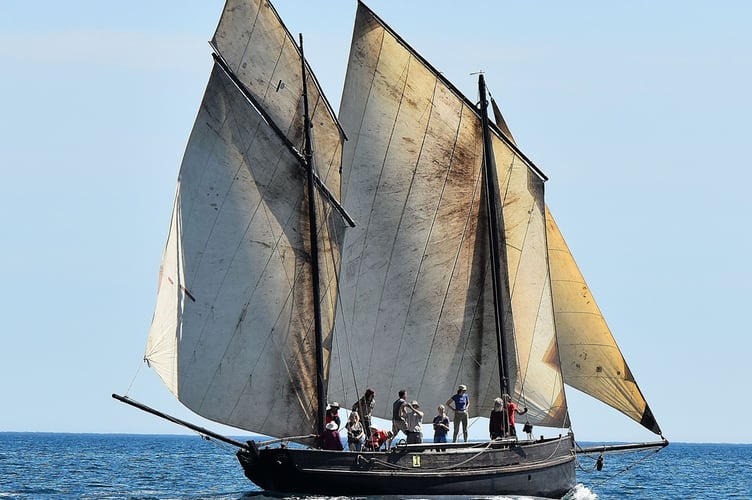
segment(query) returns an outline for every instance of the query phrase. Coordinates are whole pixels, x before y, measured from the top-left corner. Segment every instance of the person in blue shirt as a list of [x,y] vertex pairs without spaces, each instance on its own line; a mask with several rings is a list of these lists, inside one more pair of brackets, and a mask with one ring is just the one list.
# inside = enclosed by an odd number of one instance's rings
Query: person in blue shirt
[[463,384],[459,385],[457,393],[450,398],[446,403],[447,407],[453,410],[454,414],[454,421],[453,442],[457,442],[457,439],[460,425],[462,426],[463,432],[464,442],[467,442],[468,438],[468,429],[467,431],[468,421],[469,399],[466,393],[468,388]]
[[[449,430],[449,420],[445,414],[445,405],[438,405],[438,415],[434,417],[433,422],[434,433],[433,442],[436,443],[446,443],[447,439],[446,437]],[[446,448],[437,448],[437,451],[444,451]]]

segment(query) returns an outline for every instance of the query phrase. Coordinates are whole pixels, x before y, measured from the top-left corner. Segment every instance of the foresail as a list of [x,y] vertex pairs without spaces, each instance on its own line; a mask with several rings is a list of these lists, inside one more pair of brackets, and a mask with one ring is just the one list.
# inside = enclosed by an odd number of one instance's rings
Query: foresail
[[[378,393],[376,415],[391,419],[391,401],[403,387],[427,409],[445,401],[461,383],[469,386],[471,414],[486,416],[500,394],[487,225],[482,186],[482,132],[476,108],[363,5],[359,4],[340,114],[340,121],[350,137],[343,154],[343,181],[344,205],[361,224],[347,232],[344,245],[341,287],[342,313],[338,313],[329,389],[330,397],[354,399],[365,387],[374,387]],[[510,345],[513,371],[510,375],[519,404],[528,406],[532,423],[565,427],[567,416],[554,333],[550,283],[548,279],[542,180],[513,148],[496,135],[494,143],[502,202],[514,325],[507,325],[520,340]]]
[[620,411],[656,434],[662,433],[613,337],[564,239],[548,208],[546,215],[548,230],[548,249],[551,266],[556,326],[563,374],[565,383],[594,397]]
[[[170,232],[161,269],[157,304],[145,358],[184,405],[206,418],[247,430],[274,436],[302,435],[316,432],[315,349],[311,289],[311,259],[309,247],[306,184],[300,161],[219,65],[215,65],[182,162]],[[337,248],[328,234],[327,215],[320,204],[320,246],[330,253],[323,263],[323,331],[331,333],[336,290]]]

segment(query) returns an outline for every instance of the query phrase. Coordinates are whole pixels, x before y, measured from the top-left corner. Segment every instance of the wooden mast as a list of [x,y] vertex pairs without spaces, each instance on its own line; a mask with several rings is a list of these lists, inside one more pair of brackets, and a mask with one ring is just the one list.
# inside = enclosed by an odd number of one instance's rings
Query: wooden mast
[[314,171],[314,162],[312,152],[310,129],[311,125],[309,110],[306,66],[303,48],[303,35],[299,33],[303,91],[304,129],[305,142],[304,147],[304,155],[307,173],[309,232],[311,255],[312,279],[312,292],[314,312],[316,378],[317,416],[316,428],[319,435],[323,435],[326,415],[326,397],[324,385],[323,331],[321,315],[320,278],[319,272],[317,226],[315,200]]
[[[484,180],[492,269],[494,306],[500,386],[502,394],[509,394],[506,359],[504,336],[509,332],[504,332],[503,311],[503,301],[509,297],[504,292],[507,288],[505,280],[501,270],[501,261],[504,250],[501,246],[499,233],[500,223],[498,215],[497,198],[497,174],[492,146],[488,115],[488,106],[484,76],[481,72],[479,79],[480,109],[483,139],[483,152]],[[503,418],[505,434],[508,434],[509,428],[506,409]]]

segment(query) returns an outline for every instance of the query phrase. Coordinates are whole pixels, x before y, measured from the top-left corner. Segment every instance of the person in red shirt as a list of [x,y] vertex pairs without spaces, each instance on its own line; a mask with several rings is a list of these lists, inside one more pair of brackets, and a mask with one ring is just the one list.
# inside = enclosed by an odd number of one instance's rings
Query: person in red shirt
[[527,413],[528,409],[526,407],[521,411],[519,410],[517,405],[511,401],[511,397],[507,394],[504,394],[503,397],[504,402],[508,416],[509,426],[509,434],[516,437],[515,420],[515,414],[521,415]]
[[375,427],[371,427],[371,436],[367,443],[367,449],[374,451],[379,450],[384,443],[391,439],[394,435],[392,431],[379,430]]

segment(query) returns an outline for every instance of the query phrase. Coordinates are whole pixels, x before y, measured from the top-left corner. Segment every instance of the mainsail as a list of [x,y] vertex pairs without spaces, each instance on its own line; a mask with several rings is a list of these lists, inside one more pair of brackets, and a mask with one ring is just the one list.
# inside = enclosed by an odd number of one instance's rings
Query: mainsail
[[[293,40],[268,2],[228,1],[213,42],[218,55],[182,162],[171,226],[161,268],[157,305],[144,357],[183,404],[201,416],[232,426],[269,435],[309,434],[316,431],[317,405],[311,263],[306,183],[301,157],[302,127],[300,55]],[[324,361],[327,365],[336,298],[339,252],[335,237],[339,218],[331,218],[329,205],[317,200],[322,298],[322,322],[326,333]],[[315,158],[330,191],[339,193],[339,166],[342,136],[330,109],[316,86],[309,85],[317,144]]]
[[[334,396],[351,395],[370,385],[385,395],[377,401],[376,415],[390,418],[390,396],[405,386],[417,399],[432,404],[445,401],[460,383],[469,385],[472,415],[487,415],[501,391],[498,372],[488,235],[482,190],[482,133],[477,108],[360,2],[358,9],[339,117],[350,139],[345,145],[342,176],[345,207],[361,224],[348,232],[344,242],[341,281],[342,313],[338,313],[329,390]],[[511,298],[504,315],[510,383],[514,397],[530,409],[530,422],[555,427],[569,426],[555,334],[551,284],[549,276],[543,192],[544,177],[503,135],[495,133],[492,140],[499,179],[497,188],[501,198],[506,261],[504,268]]]

